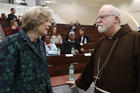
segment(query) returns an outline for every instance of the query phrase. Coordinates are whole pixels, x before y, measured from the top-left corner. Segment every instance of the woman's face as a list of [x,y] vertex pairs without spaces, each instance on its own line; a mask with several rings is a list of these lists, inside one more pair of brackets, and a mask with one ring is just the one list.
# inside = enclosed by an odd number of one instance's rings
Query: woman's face
[[79,29],[79,34],[82,35],[84,35],[84,31],[80,30]]
[[50,22],[48,22],[44,21],[38,28],[38,34],[39,32],[40,36],[44,36],[47,35],[50,25],[51,26]]
[[50,37],[48,36],[45,37],[45,42],[49,44],[50,42]]
[[18,26],[18,24],[16,20],[12,25],[13,26],[17,28]]
[[52,31],[53,35],[56,35],[57,31],[56,27],[55,29],[54,27]]
[[69,37],[70,40],[74,41],[76,38],[75,34],[70,34]]
[[4,14],[3,13],[1,17],[5,18],[7,16]]

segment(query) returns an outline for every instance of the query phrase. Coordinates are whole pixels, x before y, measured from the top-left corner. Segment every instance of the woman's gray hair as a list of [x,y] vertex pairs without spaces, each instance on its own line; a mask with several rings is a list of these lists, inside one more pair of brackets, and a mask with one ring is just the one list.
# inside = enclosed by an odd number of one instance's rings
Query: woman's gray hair
[[110,4],[106,4],[101,7],[102,8],[107,8],[112,10],[112,15],[120,17],[119,18],[119,22],[121,25],[121,19],[120,10],[116,7]]
[[31,7],[24,15],[23,13],[22,27],[22,29],[26,32],[35,28],[39,26],[41,26],[39,25],[43,23],[42,22],[46,21],[50,21],[51,17],[51,14],[49,10],[48,12],[48,9],[44,7],[38,6],[34,6],[36,7]]

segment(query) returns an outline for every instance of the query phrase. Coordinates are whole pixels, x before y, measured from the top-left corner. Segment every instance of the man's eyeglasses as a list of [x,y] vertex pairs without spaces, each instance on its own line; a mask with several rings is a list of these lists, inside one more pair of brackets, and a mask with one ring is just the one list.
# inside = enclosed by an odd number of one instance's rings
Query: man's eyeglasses
[[116,16],[114,15],[105,15],[101,16],[100,15],[97,19],[96,17],[96,20],[101,19],[99,20],[106,18],[104,17],[112,16]]

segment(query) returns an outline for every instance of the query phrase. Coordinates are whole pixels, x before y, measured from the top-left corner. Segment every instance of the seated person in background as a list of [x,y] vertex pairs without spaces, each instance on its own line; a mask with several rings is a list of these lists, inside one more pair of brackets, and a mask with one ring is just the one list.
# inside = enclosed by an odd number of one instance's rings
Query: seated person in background
[[60,34],[58,32],[56,27],[53,27],[51,33],[51,43],[60,44],[62,44],[62,38]]
[[55,44],[56,43],[51,43],[50,40],[50,36],[48,35],[46,36],[45,37],[45,46],[47,55],[58,55],[59,54],[57,50],[57,48]]
[[81,24],[77,21],[73,24],[76,26],[80,25]]
[[4,28],[8,27],[8,18],[7,18],[5,13],[2,13],[0,19],[0,23],[3,29],[6,29]]
[[74,32],[78,29],[76,29],[76,24],[75,26],[73,22],[72,21],[68,27],[67,25],[67,30],[68,32],[66,36],[65,40],[68,40],[68,36],[71,31],[75,31]]
[[80,44],[81,45],[85,44],[91,41],[90,40],[90,39],[88,35],[86,35],[86,29],[83,27],[82,26],[79,30],[80,37],[79,35],[78,41]]
[[70,31],[76,31],[76,24],[75,26],[73,22],[70,22],[70,25],[67,26],[67,30]]
[[18,26],[18,24],[16,20],[12,20],[11,23],[11,27],[6,28],[5,31],[6,36],[8,36],[16,33],[20,31],[21,30]]
[[80,44],[76,41],[75,40],[76,38],[75,33],[76,32],[72,31],[68,34],[68,40],[65,40],[62,45],[61,49],[61,53],[64,54],[71,54],[73,47],[74,49],[74,54],[76,54],[84,52],[84,50],[85,49],[81,48]]
[[15,16],[16,11],[15,8],[11,8],[10,10],[11,12],[12,13],[8,14],[8,26],[10,27],[11,26],[11,22],[12,20],[16,20],[18,23],[18,19],[16,15]]
[[51,26],[54,27],[56,26],[56,23],[54,19],[52,19],[51,22]]
[[0,25],[0,43],[5,39],[5,35],[2,28],[1,23]]

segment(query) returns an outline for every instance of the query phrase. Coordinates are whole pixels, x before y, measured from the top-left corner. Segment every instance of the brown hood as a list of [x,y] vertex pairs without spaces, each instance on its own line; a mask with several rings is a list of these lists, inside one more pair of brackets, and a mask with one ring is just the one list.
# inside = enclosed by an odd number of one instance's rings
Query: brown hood
[[113,39],[117,39],[115,38],[120,37],[126,34],[127,33],[132,31],[132,30],[129,26],[128,24],[124,24],[126,25],[121,25],[121,27],[117,33],[111,38]]

